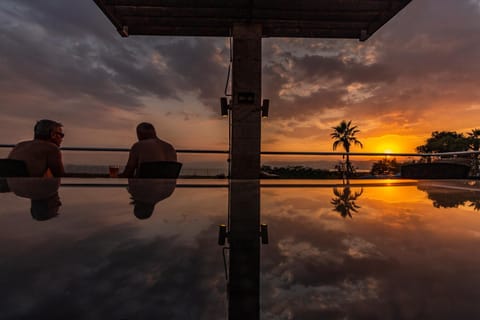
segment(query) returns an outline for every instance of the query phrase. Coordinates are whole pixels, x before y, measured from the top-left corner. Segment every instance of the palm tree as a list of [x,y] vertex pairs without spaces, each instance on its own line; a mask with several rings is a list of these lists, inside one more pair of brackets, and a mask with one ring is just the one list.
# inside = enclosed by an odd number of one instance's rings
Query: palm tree
[[357,145],[363,148],[363,144],[354,136],[361,131],[357,130],[357,126],[351,126],[351,121],[346,122],[345,120],[342,120],[340,124],[336,127],[332,127],[334,130],[330,135],[332,139],[336,139],[333,143],[333,151],[341,144],[346,153],[346,171],[347,177],[353,172],[353,168],[350,162],[349,155],[351,145]]

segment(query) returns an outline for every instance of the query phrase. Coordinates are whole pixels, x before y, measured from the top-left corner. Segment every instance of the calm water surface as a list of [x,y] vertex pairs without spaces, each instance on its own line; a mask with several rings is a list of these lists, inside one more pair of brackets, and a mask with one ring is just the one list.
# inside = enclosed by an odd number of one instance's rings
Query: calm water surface
[[[209,187],[198,187],[199,182],[177,180],[178,186],[164,181],[91,180],[65,179],[60,187],[54,183],[19,179],[10,182],[10,192],[0,193],[0,286],[2,292],[0,319],[224,319],[229,316],[227,284],[235,275],[228,272],[233,250],[225,250],[225,267],[222,246],[218,245],[218,225],[234,220],[231,215],[252,208],[245,200],[259,192],[250,184],[231,189],[241,193],[240,200],[229,194],[225,181],[203,181]],[[480,319],[480,254],[480,190],[474,182],[462,181],[356,181],[348,187],[340,185],[338,181],[295,181],[289,186],[286,181],[262,181],[260,189],[259,221],[268,225],[269,243],[260,245],[260,298],[260,319]],[[229,218],[229,197],[236,201]],[[242,310],[230,310],[230,319],[235,311],[241,319]]]

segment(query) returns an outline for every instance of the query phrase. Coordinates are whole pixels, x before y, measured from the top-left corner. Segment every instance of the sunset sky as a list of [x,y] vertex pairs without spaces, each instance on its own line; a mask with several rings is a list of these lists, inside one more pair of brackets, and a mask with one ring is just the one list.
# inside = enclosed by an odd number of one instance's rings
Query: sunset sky
[[[1,0],[0,8],[0,143],[8,144],[31,138],[35,121],[42,118],[58,120],[64,124],[66,135],[63,146],[90,146],[129,147],[135,140],[134,128],[139,121],[150,121],[156,126],[159,135],[179,148],[227,150],[228,146],[228,121],[219,115],[219,98],[223,96],[229,60],[229,41],[225,38],[151,37],[132,36],[123,39],[93,1],[31,0]],[[270,98],[270,117],[263,121],[262,151],[332,151],[330,132],[342,119],[350,120],[362,130],[357,137],[363,142],[365,152],[411,152],[436,130],[467,132],[474,128],[480,128],[480,0],[413,0],[409,5],[365,42],[355,40],[285,39],[269,38],[263,40],[263,98]]]

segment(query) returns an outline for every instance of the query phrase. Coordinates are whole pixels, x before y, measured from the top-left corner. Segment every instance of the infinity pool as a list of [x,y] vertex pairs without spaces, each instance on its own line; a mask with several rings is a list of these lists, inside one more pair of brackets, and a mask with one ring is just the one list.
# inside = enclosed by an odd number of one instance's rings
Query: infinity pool
[[[260,244],[258,303],[260,319],[480,319],[480,254],[480,190],[475,181],[451,181],[355,180],[349,186],[337,181],[264,181],[230,189],[224,180],[179,180],[175,182],[156,181],[63,179],[60,184],[25,178],[9,182],[9,192],[0,193],[0,286],[2,292],[0,319],[211,319],[242,318],[242,310],[231,309],[233,295],[227,294],[227,283],[234,282],[230,264],[239,262],[233,258],[234,250],[228,250],[229,238],[223,246],[218,245],[219,224],[242,223],[242,216],[252,214],[249,198],[259,194],[258,222],[268,224],[268,244]],[[243,193],[239,201],[232,192]]]

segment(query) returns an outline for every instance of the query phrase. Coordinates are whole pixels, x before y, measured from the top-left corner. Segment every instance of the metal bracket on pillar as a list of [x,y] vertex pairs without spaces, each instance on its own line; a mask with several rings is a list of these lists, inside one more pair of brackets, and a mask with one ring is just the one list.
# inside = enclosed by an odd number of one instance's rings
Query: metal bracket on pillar
[[224,246],[226,242],[227,237],[228,239],[228,234],[227,229],[225,224],[221,224],[220,226],[219,224],[218,242],[218,243],[220,246]]
[[264,99],[261,106],[260,107],[255,109],[254,111],[260,111],[261,113],[262,118],[267,118],[269,115],[269,99]]
[[255,102],[255,93],[253,92],[239,92],[236,98],[237,98],[237,103],[240,104],[254,104]]
[[261,224],[260,229],[260,235],[259,233],[261,240],[262,244],[267,244],[269,243],[268,230],[268,225],[266,224]]
[[[231,100],[229,103],[227,97],[221,97],[220,100],[221,111],[221,115],[224,117],[228,117],[228,112],[232,109],[232,105]],[[267,118],[269,115],[269,106],[270,100],[268,99],[263,99],[262,105],[260,108],[262,118]],[[238,100],[239,102],[249,104],[253,103],[254,96],[249,93],[244,93],[244,95],[239,95]]]
[[264,99],[261,108],[261,114],[262,118],[267,118],[269,115],[269,99]]
[[228,103],[228,101],[226,97],[222,97],[220,98],[221,110],[221,114],[223,117],[227,117],[228,115],[229,110],[231,110],[231,103]]

